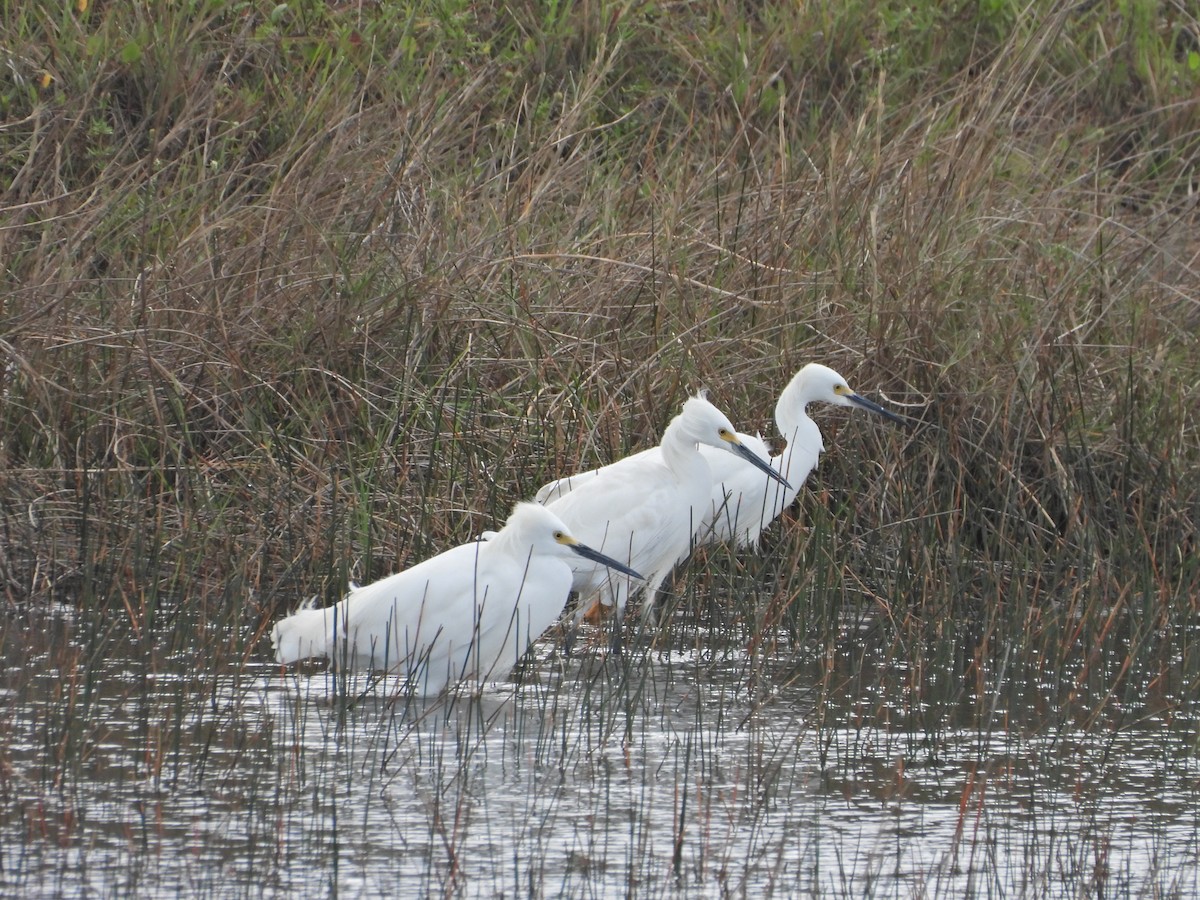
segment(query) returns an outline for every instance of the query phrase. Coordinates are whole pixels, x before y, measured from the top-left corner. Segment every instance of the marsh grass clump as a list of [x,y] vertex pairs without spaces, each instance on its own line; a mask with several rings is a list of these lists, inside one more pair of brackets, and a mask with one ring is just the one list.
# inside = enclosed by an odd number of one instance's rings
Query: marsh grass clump
[[[995,3],[976,18],[918,6],[687,11],[688,31],[638,3],[481,11],[433,4],[401,16],[293,3],[268,13],[220,3],[192,3],[153,16],[108,7],[11,17],[1,160],[6,160],[4,450],[7,509],[6,589],[12,603],[49,595],[105,603],[122,592],[175,594],[181,572],[210,573],[190,604],[221,603],[235,581],[271,614],[331,572],[370,577],[477,531],[543,479],[653,443],[686,392],[704,383],[746,428],[764,426],[778,388],[803,360],[825,358],[910,411],[918,425],[908,435],[830,421],[830,452],[802,508],[829,487],[844,536],[870,534],[891,579],[980,570],[1053,559],[1061,572],[1152,571],[1169,597],[1194,578],[1194,411],[1186,400],[1197,380],[1189,243],[1196,136],[1194,21],[1181,13],[1061,8],[1042,15]],[[910,595],[949,614],[972,601],[924,584]],[[771,548],[790,572],[788,547]]]
[[[708,547],[677,577],[664,630],[633,646],[655,655],[695,650],[697,680],[734,665],[754,710],[801,696],[827,760],[855,751],[840,727],[851,718],[865,734],[910,725],[936,737],[916,754],[939,760],[963,715],[982,729],[1115,728],[1153,719],[1177,730],[1196,715],[1200,478],[1196,172],[1200,148],[1200,22],[1186,4],[792,4],[514,3],[495,9],[439,0],[406,7],[308,2],[266,5],[194,0],[148,11],[125,4],[8,5],[3,12],[0,93],[0,574],[12,653],[26,613],[65,605],[108,622],[65,667],[84,675],[111,642],[151,675],[203,661],[232,673],[261,658],[269,623],[307,597],[339,598],[347,581],[376,579],[493,527],[543,482],[656,443],[685,396],[702,385],[740,428],[770,435],[777,393],[803,363],[819,359],[912,420],[910,429],[821,413],[828,452],[791,514],[768,531],[758,554]],[[183,748],[185,716],[148,705],[141,739]],[[606,699],[596,715],[611,735],[640,708],[636,678],[624,704]],[[78,747],[101,740],[90,726],[60,730]]]

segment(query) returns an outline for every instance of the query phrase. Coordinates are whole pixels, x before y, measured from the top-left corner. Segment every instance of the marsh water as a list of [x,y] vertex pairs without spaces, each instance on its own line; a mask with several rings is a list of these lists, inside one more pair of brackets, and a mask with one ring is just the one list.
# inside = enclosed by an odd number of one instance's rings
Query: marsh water
[[[1193,721],[1168,694],[1132,710],[1112,701],[1092,715],[1045,707],[1037,685],[1016,684],[999,665],[980,678],[956,670],[892,671],[882,679],[842,670],[836,652],[820,665],[792,650],[766,654],[685,632],[664,649],[634,644],[619,658],[589,647],[565,660],[548,640],[520,679],[492,685],[478,696],[419,703],[385,680],[339,677],[316,669],[287,674],[255,652],[236,662],[201,652],[157,652],[68,612],[47,617],[10,613],[4,621],[3,720],[0,742],[0,895],[27,897],[756,896],[913,897],[1200,897],[1200,777]],[[844,637],[860,649],[879,634],[861,626]]]

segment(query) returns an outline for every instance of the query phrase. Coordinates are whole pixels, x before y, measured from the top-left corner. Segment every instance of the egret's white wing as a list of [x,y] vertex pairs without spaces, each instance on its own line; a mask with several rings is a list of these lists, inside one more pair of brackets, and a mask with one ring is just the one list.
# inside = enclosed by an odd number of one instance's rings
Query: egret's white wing
[[544,505],[549,505],[565,496],[577,488],[585,484],[613,466],[622,464],[632,460],[647,457],[661,460],[660,447],[656,446],[639,452],[612,464],[563,477],[543,485],[535,494],[535,501]]
[[[675,477],[669,468],[647,451],[605,467],[594,477],[548,505],[584,543],[646,574],[646,588],[653,589],[662,578],[658,573],[662,559],[674,560],[690,547],[689,533],[699,524],[700,515],[678,505]],[[571,565],[576,574],[574,586],[582,595],[596,592],[609,577],[603,567],[582,561]]]

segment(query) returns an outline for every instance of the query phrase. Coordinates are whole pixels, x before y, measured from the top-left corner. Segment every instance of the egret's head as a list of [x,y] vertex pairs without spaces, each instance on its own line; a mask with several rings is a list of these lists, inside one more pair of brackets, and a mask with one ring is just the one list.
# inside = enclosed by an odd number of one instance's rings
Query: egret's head
[[840,374],[826,366],[814,363],[806,365],[797,375],[796,379],[801,388],[800,395],[804,403],[813,402],[826,402],[834,405],[860,408],[868,410],[900,423],[905,421],[902,417],[857,394]]
[[689,441],[720,447],[732,440],[737,441],[736,429],[725,415],[701,392],[685,401],[678,420]]
[[686,433],[691,440],[733,453],[760,470],[773,479],[791,487],[770,465],[770,461],[759,457],[743,443],[735,428],[726,416],[702,395],[691,397],[685,404],[680,417],[686,427]]
[[535,503],[524,502],[518,504],[506,523],[504,532],[512,532],[518,546],[530,548],[535,552],[564,558],[579,557],[598,563],[635,578],[642,579],[642,575],[625,565],[586,546],[573,536],[565,523],[550,509]]

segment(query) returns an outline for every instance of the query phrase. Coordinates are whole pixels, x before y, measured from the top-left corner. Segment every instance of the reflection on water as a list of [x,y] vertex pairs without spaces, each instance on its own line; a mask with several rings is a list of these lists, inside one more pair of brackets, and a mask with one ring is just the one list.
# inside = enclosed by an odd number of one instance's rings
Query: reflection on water
[[983,729],[943,720],[924,730],[913,716],[862,716],[862,697],[816,707],[817,688],[799,679],[755,707],[746,658],[677,652],[569,666],[542,658],[521,685],[495,685],[479,697],[426,705],[404,699],[388,681],[283,674],[274,666],[210,667],[179,657],[155,668],[129,653],[98,652],[74,622],[8,624],[4,633],[3,735],[0,739],[0,893],[6,896],[418,896],[422,894],[592,896],[808,895],[911,897],[1190,896],[1200,894],[1200,784],[1190,736],[1175,723],[1149,716],[1119,728],[1037,727],[1002,707]]

